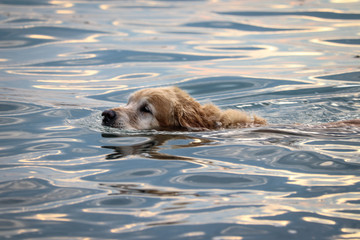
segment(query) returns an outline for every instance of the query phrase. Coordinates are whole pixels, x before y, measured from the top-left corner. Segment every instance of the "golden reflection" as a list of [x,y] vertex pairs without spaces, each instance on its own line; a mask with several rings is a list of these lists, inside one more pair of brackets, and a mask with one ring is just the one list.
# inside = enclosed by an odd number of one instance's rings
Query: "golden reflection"
[[98,7],[102,10],[107,10],[111,8],[111,6],[110,5],[102,4]]
[[330,175],[322,174],[324,175],[318,174],[299,174],[295,175],[289,176],[289,179],[288,184],[293,184],[303,186],[309,186],[307,187],[314,186],[349,186],[354,185],[359,182],[360,182],[360,177],[355,176],[351,175]]
[[121,25],[123,23],[120,21],[114,21],[113,20],[112,25],[117,26]]
[[341,239],[360,239],[360,229],[356,228],[342,228],[341,231],[345,234],[342,234],[340,235]]
[[270,8],[273,9],[285,9],[289,8],[289,5],[277,4],[273,4],[275,5],[271,5]]
[[[348,206],[348,204],[341,204],[334,200],[338,199],[337,198],[348,194],[346,193],[342,193],[338,194],[331,194],[319,196],[320,197],[304,198],[298,197],[298,198],[282,196],[277,196],[269,197],[265,198],[264,202],[266,210],[262,211],[259,211],[259,216],[268,216],[272,212],[271,216],[284,214],[280,211],[285,210],[288,212],[313,212],[326,217],[326,218],[316,217],[303,217],[304,221],[323,224],[330,225],[335,225],[336,222],[327,218],[344,218],[356,220],[359,220],[359,215],[355,212],[356,213],[344,212],[346,211],[357,210],[356,206]],[[248,217],[255,217],[257,216],[245,215]],[[257,220],[248,219],[248,221],[255,221]],[[256,199],[260,199],[257,196]],[[262,224],[260,221],[258,224]],[[242,218],[245,213],[243,213]]]
[[[339,156],[346,162],[352,163],[352,162],[356,162],[356,160],[354,161],[354,157],[360,156],[360,149],[357,145],[357,142],[349,140],[345,142],[338,142],[334,141],[334,142],[330,141],[327,143],[322,143],[322,142],[318,144],[314,140],[310,140],[308,141],[304,141],[299,144],[302,148],[317,152],[334,158],[338,158]],[[319,165],[324,166],[329,166],[335,163],[331,161],[327,161]]]
[[70,8],[74,6],[74,4],[70,1],[62,0],[64,1],[58,0],[51,0],[50,3],[51,4],[57,5],[61,5],[61,7],[68,8]]
[[[60,155],[62,154],[62,151],[60,150],[50,150],[52,151],[41,152],[37,152],[26,154],[25,153],[25,158],[21,158],[23,156],[21,155],[20,155],[20,159],[18,159],[18,162],[25,162],[27,163],[35,161],[38,162],[48,162],[45,160],[41,161],[37,161],[37,160],[44,159],[49,156]],[[16,157],[14,160],[16,161]]]
[[[101,36],[101,34],[96,34],[89,36],[83,39],[77,40],[69,40],[59,41],[59,43],[67,44],[70,43],[93,43],[98,42],[97,38]],[[59,56],[61,56],[64,54],[59,54]],[[119,35],[120,35],[120,33],[116,33]],[[125,36],[128,34],[124,34]]]
[[185,221],[185,219],[189,216],[186,214],[173,214],[168,216],[164,216],[162,220],[161,221],[145,222],[140,222],[132,224],[127,224],[121,227],[112,229],[109,231],[113,233],[132,232],[137,231],[156,226],[160,226],[173,225],[178,224]]
[[143,223],[139,224],[141,223],[135,223],[131,224],[127,224],[121,227],[113,229],[110,230],[111,233],[120,233],[126,231],[124,232],[129,231],[133,231],[142,229],[144,227],[140,228],[140,226],[144,224]]
[[157,213],[159,212],[154,212],[147,210],[141,210],[143,211],[139,211],[137,215],[139,217],[144,218],[153,217],[159,214]]
[[[83,157],[65,160],[60,161],[56,160],[47,160],[47,157],[56,155],[60,155],[64,153],[63,152],[59,150],[49,150],[51,151],[36,152],[32,153],[20,154],[14,157],[13,158],[13,163],[18,162],[32,164],[34,163],[38,165],[45,164],[60,165],[65,165],[70,166],[75,165],[84,164],[92,162],[101,162],[103,161],[103,157],[102,155],[98,156],[88,157]],[[106,170],[102,171],[100,171],[100,173],[106,172]],[[97,172],[95,172],[94,176]]]
[[41,231],[38,229],[32,228],[34,229],[24,229],[14,230],[15,233],[19,235],[29,233],[36,233]]
[[360,47],[359,45],[343,43],[339,43],[335,42],[326,41],[318,39],[314,39],[310,40],[310,42],[318,44],[326,45],[330,46],[343,47],[350,47],[348,48]]
[[[272,56],[323,56],[324,54],[320,52],[304,52],[306,51],[298,52],[293,52],[287,51],[289,52],[277,52]],[[305,67],[307,66],[304,65],[300,65]]]
[[310,75],[311,74],[319,73],[323,73],[324,70],[322,69],[309,69],[303,70],[304,69],[296,71],[295,72],[295,73],[304,74]]
[[346,219],[351,219],[357,221],[359,221],[360,219],[360,217],[358,213],[357,212],[353,213],[348,212],[344,212],[344,210],[349,211],[358,211],[359,208],[351,209],[344,209],[340,208],[334,209],[326,209],[326,207],[325,206],[323,210],[322,208],[321,214],[322,214],[329,217],[334,217],[338,218],[338,217]]
[[213,35],[217,37],[244,37],[248,35],[252,35],[252,33],[246,31],[242,31],[229,29],[223,29],[222,31],[212,32]]
[[328,219],[324,219],[313,217],[303,217],[302,219],[307,222],[317,223],[321,224],[332,225],[336,225],[336,222]]
[[51,40],[56,39],[55,37],[46,35],[34,34],[30,34],[32,35],[26,35],[27,38],[38,39],[46,39]]
[[[338,28],[345,27],[359,27],[360,25],[360,23],[356,22],[352,22],[348,23],[338,23],[333,25],[333,26]],[[360,35],[360,33],[355,34],[358,35]]]
[[145,34],[154,35],[161,34],[157,31],[153,30],[133,30],[133,32]]
[[244,237],[236,236],[221,236],[217,237],[214,237],[211,239],[216,240],[242,240],[243,238]]
[[[259,219],[259,217],[265,217],[278,216],[284,214],[288,212],[287,206],[283,205],[273,204],[268,204],[265,206],[261,207],[257,206],[245,208],[244,209],[241,213],[241,215],[238,215],[240,213],[239,212],[232,210],[228,210],[234,212],[233,215],[237,215],[239,216],[236,216],[232,217],[236,222],[237,224],[252,225],[266,225],[280,227],[284,227],[286,226],[291,222],[287,220],[279,220],[271,219],[273,220],[263,219]],[[227,213],[230,214],[231,217],[231,213]]]
[[44,76],[48,75],[51,76],[91,76],[96,74],[100,71],[96,70],[69,70],[61,69],[63,70],[53,69],[48,69],[42,70],[36,69],[32,69],[30,70],[7,70],[6,72],[10,74],[24,75],[37,76],[39,75]]
[[287,170],[281,170],[279,169],[272,171],[268,169],[260,167],[256,167],[244,166],[241,170],[234,169],[230,165],[228,171],[226,172],[231,173],[238,174],[244,172],[259,176],[271,176],[284,177],[288,179],[287,184],[292,184],[300,186],[310,187],[317,186],[353,186],[359,182],[360,182],[360,177],[351,175],[338,175],[318,174],[302,173],[294,172]]
[[[80,58],[84,59],[95,58],[97,57],[97,55],[93,53],[85,53],[81,54],[77,54],[77,56],[80,60]],[[74,54],[72,53],[61,53],[63,54],[58,54],[59,57],[68,57]]]
[[[263,58],[275,54],[273,53],[278,51],[278,48],[274,47],[275,46],[263,45],[251,45],[250,47],[260,48],[255,51],[252,49],[247,50],[246,48],[242,49],[243,48],[236,49],[236,47],[235,48],[231,48],[232,46],[238,46],[233,44],[231,45],[222,43],[218,43],[215,45],[216,44],[208,45],[203,45],[205,44],[195,46],[194,49],[195,49],[208,52],[221,52],[221,55],[229,56],[234,56],[235,59],[238,56],[233,54],[237,54],[242,53],[240,54],[247,56],[249,55],[254,56],[258,56],[259,58]],[[227,50],[225,49],[230,47],[232,51],[225,51]]]
[[337,199],[336,203],[339,205],[346,204],[348,206],[353,206],[355,207],[359,205],[351,203],[348,202],[354,201],[358,201],[359,199],[359,197],[360,195],[356,192],[352,193],[346,193],[346,195],[342,196],[341,197]]
[[36,220],[43,221],[58,221],[69,222],[72,220],[68,218],[65,218],[69,215],[65,214],[61,214],[49,213],[44,213],[42,214],[37,214],[32,216],[22,217],[24,219]]
[[[125,7],[128,6],[137,6],[141,8],[149,6],[164,6],[167,4],[160,3],[156,1],[152,1],[148,0],[146,1],[139,1],[139,3],[136,2],[138,1],[119,1],[117,2],[121,2],[121,6]],[[116,9],[117,8],[113,7],[117,5],[103,4],[102,3],[99,7],[100,9],[105,11],[110,10]]]
[[179,236],[181,238],[187,237],[185,238],[193,237],[197,237],[204,236],[205,234],[205,232],[199,231],[197,232],[191,232],[185,233]]
[[56,13],[59,14],[75,14],[76,12],[72,10],[56,10]]

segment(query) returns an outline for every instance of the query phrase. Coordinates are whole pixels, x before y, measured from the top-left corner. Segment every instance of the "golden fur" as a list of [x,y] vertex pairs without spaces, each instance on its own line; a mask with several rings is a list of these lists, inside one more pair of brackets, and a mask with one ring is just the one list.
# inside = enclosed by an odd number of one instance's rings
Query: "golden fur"
[[199,103],[178,87],[163,87],[157,88],[143,89],[132,94],[126,106],[110,109],[103,112],[103,125],[125,129],[134,129],[179,130],[211,130],[225,128],[240,128],[249,127],[266,124],[266,120],[255,115],[250,115],[242,111],[232,109],[222,110],[212,104],[208,104],[202,105]]

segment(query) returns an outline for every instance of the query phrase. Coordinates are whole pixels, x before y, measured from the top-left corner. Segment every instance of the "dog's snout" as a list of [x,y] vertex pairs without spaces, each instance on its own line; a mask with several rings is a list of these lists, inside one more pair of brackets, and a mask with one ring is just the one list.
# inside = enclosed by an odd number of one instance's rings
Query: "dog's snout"
[[102,112],[103,119],[102,124],[107,126],[111,126],[114,121],[116,117],[116,112],[112,110],[106,110]]
[[103,110],[102,116],[107,119],[114,119],[116,116],[116,112],[112,110],[105,110],[104,112]]

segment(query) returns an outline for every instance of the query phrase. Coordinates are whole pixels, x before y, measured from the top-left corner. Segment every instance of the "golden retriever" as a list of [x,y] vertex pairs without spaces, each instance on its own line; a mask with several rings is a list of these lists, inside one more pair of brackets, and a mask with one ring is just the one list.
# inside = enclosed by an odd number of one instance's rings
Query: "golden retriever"
[[[266,120],[255,115],[251,115],[243,111],[231,109],[223,110],[212,104],[201,105],[184,91],[177,87],[162,87],[158,88],[152,88],[140,90],[131,95],[126,106],[106,110],[102,112],[103,119],[101,125],[130,130],[145,130],[149,129],[162,130],[180,130],[197,131],[212,130],[228,128],[240,128],[262,126],[267,124]],[[360,127],[360,119],[354,119],[337,122],[325,123],[313,127],[326,127],[324,128],[354,126]]]
[[147,129],[164,130],[189,130],[193,131],[200,130],[212,130],[224,128],[240,128],[266,125],[266,120],[255,115],[248,114],[242,111],[231,109],[225,110],[221,110],[216,106],[212,104],[208,104],[202,105],[199,103],[178,87],[162,87],[145,89],[136,92],[130,96],[127,106],[105,110],[102,114],[103,118],[102,125],[123,129],[132,130],[143,130]]

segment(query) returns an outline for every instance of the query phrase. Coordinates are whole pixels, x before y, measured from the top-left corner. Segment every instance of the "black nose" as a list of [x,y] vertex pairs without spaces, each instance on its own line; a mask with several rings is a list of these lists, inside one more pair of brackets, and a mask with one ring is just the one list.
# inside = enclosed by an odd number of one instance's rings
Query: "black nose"
[[116,118],[116,112],[112,110],[106,110],[102,112],[103,120],[102,119],[102,124],[107,126],[111,126],[114,121]]

